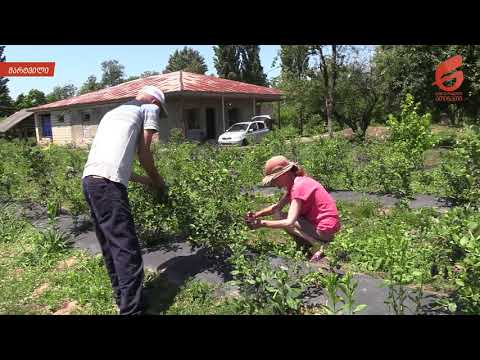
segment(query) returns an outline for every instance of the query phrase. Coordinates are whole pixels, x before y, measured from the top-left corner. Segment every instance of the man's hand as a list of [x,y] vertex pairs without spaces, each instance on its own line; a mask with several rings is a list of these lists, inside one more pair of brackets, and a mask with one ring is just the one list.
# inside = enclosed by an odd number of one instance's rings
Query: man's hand
[[130,180],[148,186],[153,187],[153,183],[151,179],[149,177],[137,175],[132,173]]
[[167,194],[168,190],[168,186],[167,186],[162,178],[156,183],[149,177],[147,176],[140,176],[132,173],[130,180],[139,183],[148,187],[149,188],[158,192],[159,198],[164,199],[166,199]]
[[155,183],[151,179],[152,183],[152,187],[153,186],[158,190],[162,192],[166,192],[167,188],[167,187],[163,179],[164,178],[159,177]]
[[157,200],[161,202],[162,203],[167,203],[168,201],[168,185],[163,180],[155,185],[155,188],[157,192]]

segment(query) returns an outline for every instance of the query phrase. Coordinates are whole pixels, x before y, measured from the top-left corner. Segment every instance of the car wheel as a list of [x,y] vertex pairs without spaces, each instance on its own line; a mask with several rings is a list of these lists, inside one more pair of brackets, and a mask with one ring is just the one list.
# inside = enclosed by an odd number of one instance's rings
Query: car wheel
[[247,146],[248,144],[248,142],[245,138],[242,142],[242,146]]

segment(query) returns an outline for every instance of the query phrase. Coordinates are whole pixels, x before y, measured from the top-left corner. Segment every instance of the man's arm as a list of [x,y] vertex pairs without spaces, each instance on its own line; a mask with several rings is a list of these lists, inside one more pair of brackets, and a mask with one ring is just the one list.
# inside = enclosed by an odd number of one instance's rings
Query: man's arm
[[[153,134],[156,132],[153,130],[144,130],[142,135],[140,137],[140,142],[138,148],[138,153],[139,161],[142,167],[146,172],[151,181],[151,185],[152,185],[162,190],[166,187],[162,177],[159,174],[155,166],[153,155],[150,148],[152,140]],[[135,177],[139,182],[143,183],[140,178],[146,178],[135,175]]]
[[132,181],[145,185],[149,186],[153,186],[153,183],[149,176],[141,176],[134,173],[132,173],[130,179]]

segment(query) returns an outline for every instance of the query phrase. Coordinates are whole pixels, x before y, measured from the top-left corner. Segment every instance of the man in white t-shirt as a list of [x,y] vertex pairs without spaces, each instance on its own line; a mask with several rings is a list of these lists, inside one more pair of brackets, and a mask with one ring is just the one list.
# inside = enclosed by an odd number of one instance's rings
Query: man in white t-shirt
[[[161,90],[153,86],[146,86],[140,90],[136,98],[108,112],[102,119],[98,127],[83,174],[83,190],[90,209],[95,228],[120,313],[126,315],[139,314],[143,313],[143,284],[144,272],[141,252],[128,199],[127,188],[129,179],[166,192],[165,183],[155,167],[153,155],[150,149],[153,135],[160,130],[160,119],[168,116],[165,104],[165,96]],[[135,153],[148,176],[139,176],[131,173]]]

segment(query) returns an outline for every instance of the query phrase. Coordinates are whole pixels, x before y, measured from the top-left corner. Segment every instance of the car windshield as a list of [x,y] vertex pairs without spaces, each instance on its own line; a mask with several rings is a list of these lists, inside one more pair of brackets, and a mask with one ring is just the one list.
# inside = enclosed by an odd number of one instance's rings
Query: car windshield
[[227,130],[227,132],[240,131],[244,131],[248,128],[248,124],[235,124]]

